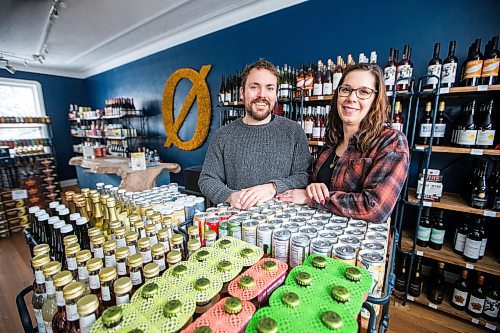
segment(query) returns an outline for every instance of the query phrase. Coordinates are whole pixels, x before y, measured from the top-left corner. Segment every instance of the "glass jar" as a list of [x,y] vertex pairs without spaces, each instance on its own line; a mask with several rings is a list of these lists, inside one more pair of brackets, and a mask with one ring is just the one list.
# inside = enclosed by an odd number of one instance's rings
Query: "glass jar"
[[119,277],[114,283],[114,290],[116,301],[116,305],[119,305],[129,303],[132,293],[132,280],[128,277]]
[[91,241],[93,245],[94,253],[94,257],[104,259],[104,250],[103,245],[106,240],[105,241],[105,237],[102,233],[98,235],[91,238]]
[[153,246],[152,246],[151,250],[153,258],[153,262],[157,264],[159,266],[160,270],[160,274],[162,274],[166,269],[166,268],[165,247],[161,244],[157,244]]
[[170,250],[169,233],[167,229],[165,228],[161,229],[157,232],[158,243],[163,245],[166,252],[169,252]]
[[88,260],[86,265],[89,277],[89,284],[90,290],[92,294],[96,294],[100,299],[100,289],[101,289],[99,277],[99,272],[102,267],[103,269],[103,263],[101,258],[93,258],[89,260]]
[[130,254],[131,255],[133,255],[137,253],[137,242],[139,234],[136,232],[135,231],[131,231],[125,235],[126,242],[126,246],[129,248]]
[[143,261],[144,264],[152,262],[151,243],[149,238],[147,237],[143,237],[145,238],[140,238],[137,243],[139,250],[140,253],[142,257]]
[[170,251],[167,255],[167,258],[166,258],[168,265],[169,268],[174,266],[178,264],[182,259],[182,256],[180,252],[176,250],[172,250],[174,251]]
[[89,333],[91,328],[93,324],[99,316],[99,303],[98,299],[96,295],[86,295],[79,299],[77,303],[77,309],[79,317],[79,324],[81,333]]
[[153,262],[146,264],[143,268],[143,272],[145,280],[145,282],[146,282],[154,278],[159,276],[160,270],[159,266],[155,263]]
[[156,229],[157,231],[163,228],[162,225],[162,217],[160,213],[156,212],[151,216],[151,221],[156,227]]
[[117,272],[118,276],[120,277],[124,276],[128,276],[126,261],[127,257],[130,255],[130,251],[128,247],[124,246],[125,247],[120,247],[116,249],[115,253]]
[[182,235],[178,234],[174,234],[171,239],[171,245],[172,251],[178,251],[180,252],[182,256],[182,260],[186,259],[185,258],[184,249],[184,245],[183,243],[184,239]]
[[85,295],[86,294],[90,293],[89,281],[89,277],[87,267],[86,268],[87,261],[91,259],[92,257],[90,250],[80,250],[75,256],[77,264],[78,279],[76,279],[84,284],[85,291]]
[[113,284],[117,277],[116,267],[107,267],[102,269],[101,269],[99,273],[99,277],[101,285],[101,296],[103,303],[104,307],[107,308],[111,306],[116,305],[115,301],[115,297],[114,293]]
[[90,248],[91,252],[94,253],[93,245],[91,239],[96,236],[102,234],[102,233],[99,227],[93,227],[88,229],[88,233]]
[[127,262],[129,272],[131,280],[132,280],[133,288],[132,287],[134,293],[142,284],[143,284],[144,280],[142,268],[143,264],[143,260],[141,255],[139,254],[135,254],[128,257]]
[[205,234],[205,240],[206,244],[205,246],[209,247],[213,247],[215,243],[217,236],[216,232],[213,230],[207,230]]
[[125,237],[126,233],[126,228],[124,227],[119,227],[115,229],[114,228],[114,233],[113,233],[117,248],[127,246]]
[[151,245],[155,245],[158,244],[157,232],[156,225],[152,224],[150,224],[145,226],[146,237],[147,237],[150,239]]
[[74,280],[77,280],[78,274],[78,268],[76,259],[76,255],[81,249],[80,250],[80,245],[78,243],[74,243],[69,245],[65,247],[66,259],[66,266],[65,268],[71,272]]
[[67,319],[66,326],[64,332],[80,332],[79,325],[79,317],[77,309],[77,302],[83,294],[84,288],[83,284],[80,282],[74,282],[67,285],[63,288],[63,295],[65,300],[66,318]]
[[199,239],[198,238],[194,238],[189,240],[187,245],[188,249],[188,258],[195,253],[194,252],[201,248],[201,243]]
[[105,267],[115,267],[116,265],[116,261],[115,252],[117,245],[115,241],[114,240],[110,240],[105,242],[104,242],[103,246],[104,254],[104,259]]
[[197,226],[192,226],[188,228],[188,240],[195,239],[199,239],[199,231]]

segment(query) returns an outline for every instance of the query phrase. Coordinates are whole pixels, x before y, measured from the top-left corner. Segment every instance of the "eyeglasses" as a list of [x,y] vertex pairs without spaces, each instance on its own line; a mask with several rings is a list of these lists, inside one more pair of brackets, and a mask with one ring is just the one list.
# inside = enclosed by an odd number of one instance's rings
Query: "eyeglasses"
[[349,97],[353,91],[355,92],[357,97],[362,100],[369,99],[372,95],[372,94],[377,92],[376,90],[366,87],[362,87],[355,89],[347,85],[342,85],[338,87],[338,92],[339,96],[344,97]]

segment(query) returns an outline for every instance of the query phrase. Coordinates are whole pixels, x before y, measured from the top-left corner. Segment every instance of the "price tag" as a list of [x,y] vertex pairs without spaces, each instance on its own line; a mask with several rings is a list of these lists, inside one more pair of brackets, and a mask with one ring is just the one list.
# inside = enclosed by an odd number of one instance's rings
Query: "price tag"
[[435,304],[431,302],[428,304],[429,307],[437,310],[438,308],[439,307]]
[[450,88],[448,87],[442,87],[444,88],[440,88],[439,93],[442,94],[448,94],[450,92]]
[[486,323],[485,326],[486,328],[492,330],[492,331],[496,331],[496,326],[489,323]]
[[423,146],[415,146],[415,149],[418,151],[424,151],[425,149],[425,147]]
[[477,91],[488,91],[488,85],[478,85],[477,87]]
[[305,96],[304,101],[308,101],[311,99],[308,97],[306,97]]
[[388,91],[387,90],[386,95],[390,97],[391,96],[393,96],[393,91]]
[[419,256],[423,256],[424,255],[423,251],[417,251],[416,255],[417,254]]
[[15,190],[11,192],[12,196],[12,200],[17,200],[26,199],[28,197],[27,192],[27,190]]
[[474,265],[469,263],[467,263],[466,266],[467,269],[474,269]]
[[318,141],[317,145],[319,146],[323,146],[324,144],[324,142],[322,141]]
[[413,296],[409,295],[407,295],[407,299],[411,301],[414,301],[415,299]]
[[471,149],[470,154],[473,155],[483,155],[483,150],[481,149]]
[[319,100],[323,100],[324,98],[325,97],[321,95],[320,97],[319,95],[317,99]]
[[475,324],[479,324],[479,320],[476,318],[472,318],[471,321]]
[[492,217],[496,217],[496,213],[497,212],[486,210],[483,212],[483,216]]
[[423,201],[423,206],[426,207],[432,207],[432,202],[428,201]]

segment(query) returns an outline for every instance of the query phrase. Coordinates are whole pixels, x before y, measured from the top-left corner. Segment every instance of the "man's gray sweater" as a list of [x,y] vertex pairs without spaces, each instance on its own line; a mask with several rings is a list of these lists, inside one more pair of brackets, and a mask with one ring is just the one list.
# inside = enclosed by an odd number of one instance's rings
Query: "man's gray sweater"
[[246,188],[267,183],[274,182],[277,186],[277,193],[296,188],[305,188],[308,183],[308,170],[311,158],[305,133],[299,124],[284,117],[275,116],[268,124],[260,125],[246,125],[241,118],[219,129],[213,137],[208,149],[198,183],[203,194],[215,204],[225,202],[231,193]]

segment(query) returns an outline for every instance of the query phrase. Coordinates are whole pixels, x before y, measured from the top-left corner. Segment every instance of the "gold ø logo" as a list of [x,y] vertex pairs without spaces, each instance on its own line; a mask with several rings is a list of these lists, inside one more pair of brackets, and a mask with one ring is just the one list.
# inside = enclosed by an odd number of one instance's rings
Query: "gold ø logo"
[[[205,79],[211,69],[211,65],[203,65],[199,72],[190,68],[182,68],[174,72],[168,79],[163,94],[162,109],[164,125],[167,135],[167,139],[164,146],[169,148],[172,144],[183,150],[189,151],[199,148],[203,143],[207,137],[210,128],[211,112],[211,106],[210,93]],[[179,138],[178,133],[185,119],[195,100],[197,98],[198,110],[197,125],[193,136],[190,141],[183,141]],[[192,81],[192,86],[183,104],[177,119],[174,119],[174,98],[175,90],[180,80],[185,79]]]

